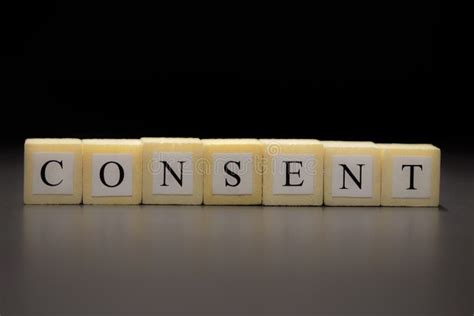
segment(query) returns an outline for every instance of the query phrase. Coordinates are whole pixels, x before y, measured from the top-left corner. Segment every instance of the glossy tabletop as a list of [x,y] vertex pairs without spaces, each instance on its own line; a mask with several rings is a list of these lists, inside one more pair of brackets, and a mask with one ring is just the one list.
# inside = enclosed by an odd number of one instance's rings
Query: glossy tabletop
[[460,152],[445,152],[442,158],[441,208],[325,207],[267,207],[169,206],[24,206],[22,201],[23,163],[21,147],[10,147],[3,150],[0,169],[0,315],[33,314],[184,314],[188,315],[267,314],[424,314],[471,315],[474,311],[474,157]]

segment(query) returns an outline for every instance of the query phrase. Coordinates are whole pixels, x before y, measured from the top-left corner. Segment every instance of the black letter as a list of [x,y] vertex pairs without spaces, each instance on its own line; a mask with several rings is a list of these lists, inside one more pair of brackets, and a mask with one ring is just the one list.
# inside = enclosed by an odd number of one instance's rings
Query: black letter
[[166,161],[159,161],[163,163],[164,170],[163,173],[163,184],[160,186],[168,186],[166,183],[166,170],[170,170],[169,171],[171,174],[176,180],[180,186],[182,186],[183,178],[183,165],[185,161],[178,161],[180,164],[180,169],[181,177],[178,177],[178,176]]
[[410,184],[407,190],[417,190],[414,186],[414,169],[415,167],[419,167],[422,171],[423,169],[422,165],[402,165],[402,172],[405,167],[409,167],[410,171]]
[[290,169],[290,165],[291,163],[300,164],[298,165],[302,166],[302,161],[283,161],[284,165],[285,163],[286,171],[286,180],[284,185],[282,186],[302,186],[304,182],[304,180],[297,184],[290,184],[290,175],[293,174],[300,176],[300,170],[299,168],[297,172],[291,172]]
[[226,178],[225,181],[225,186],[228,186],[235,187],[239,185],[241,181],[241,179],[239,175],[228,169],[228,165],[231,163],[235,163],[240,169],[240,161],[228,161],[224,166],[224,170],[230,175],[236,179],[236,183],[234,184],[229,184]]
[[46,173],[46,168],[48,165],[49,164],[53,162],[59,164],[62,170],[63,168],[63,163],[62,161],[54,160],[50,160],[43,164],[43,165],[41,169],[41,178],[44,183],[49,186],[57,186],[59,185],[64,181],[62,180],[55,184],[53,184],[47,181],[45,171]]
[[338,164],[343,167],[343,186],[339,189],[347,189],[345,186],[345,176],[346,172],[347,172],[354,182],[359,188],[360,189],[362,189],[362,167],[366,164],[357,164],[359,167],[359,181],[347,166],[346,164]]
[[[102,183],[106,186],[111,188],[116,187],[121,184],[124,179],[124,170],[122,166],[118,163],[114,161],[109,161],[102,166],[100,170],[100,179]],[[118,167],[119,171],[119,179],[115,185],[110,185],[106,183],[104,175],[105,167],[109,164],[114,164]]]

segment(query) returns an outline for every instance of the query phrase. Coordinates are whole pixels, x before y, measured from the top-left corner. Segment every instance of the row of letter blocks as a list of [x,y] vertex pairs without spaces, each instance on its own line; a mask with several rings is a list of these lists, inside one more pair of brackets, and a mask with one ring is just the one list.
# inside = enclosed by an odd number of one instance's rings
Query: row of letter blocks
[[371,142],[342,142],[309,140],[241,139],[143,138],[132,140],[28,139],[25,143],[24,186],[24,203],[29,204],[160,204],[255,205],[323,205],[344,206],[439,206],[440,166],[440,150],[432,145],[416,144],[375,144]]

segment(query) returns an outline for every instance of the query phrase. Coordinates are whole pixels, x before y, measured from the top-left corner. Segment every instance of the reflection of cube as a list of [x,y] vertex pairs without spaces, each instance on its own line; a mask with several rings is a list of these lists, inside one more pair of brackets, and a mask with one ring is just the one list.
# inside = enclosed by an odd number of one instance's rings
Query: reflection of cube
[[196,138],[142,138],[143,146],[143,204],[201,204],[203,197],[202,142]]
[[78,139],[28,139],[25,141],[24,164],[24,204],[77,204],[81,203],[82,195],[82,142]]
[[255,139],[211,139],[207,140],[203,140],[204,160],[206,163],[206,168],[204,178],[204,204],[225,205],[250,205],[261,204],[262,198],[262,172],[261,168],[262,152],[262,143]]
[[84,204],[139,204],[141,201],[142,189],[142,144],[140,140],[114,139],[91,139],[87,140],[83,140],[83,200]]
[[263,139],[260,141],[264,144],[263,155],[263,205],[321,205],[323,197],[323,172],[324,150],[323,146],[320,141],[314,140],[280,139]]
[[432,145],[424,144],[380,144],[382,159],[382,205],[387,206],[439,206],[440,171],[440,149]]
[[381,161],[380,149],[373,142],[352,142],[326,141],[323,144],[325,149],[324,174],[324,202],[327,205],[352,206],[375,206],[380,205]]

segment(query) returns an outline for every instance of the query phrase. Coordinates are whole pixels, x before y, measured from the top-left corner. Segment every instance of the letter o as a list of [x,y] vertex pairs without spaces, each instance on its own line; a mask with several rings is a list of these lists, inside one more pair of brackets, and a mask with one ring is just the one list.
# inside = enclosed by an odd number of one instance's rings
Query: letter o
[[[118,186],[123,182],[124,178],[124,170],[123,168],[118,162],[114,161],[109,161],[102,166],[100,170],[100,179],[102,183],[106,186],[110,188],[113,188]],[[119,171],[119,178],[116,184],[112,185],[108,184],[105,180],[105,176],[104,175],[105,169],[109,164],[113,164],[117,166]]]

